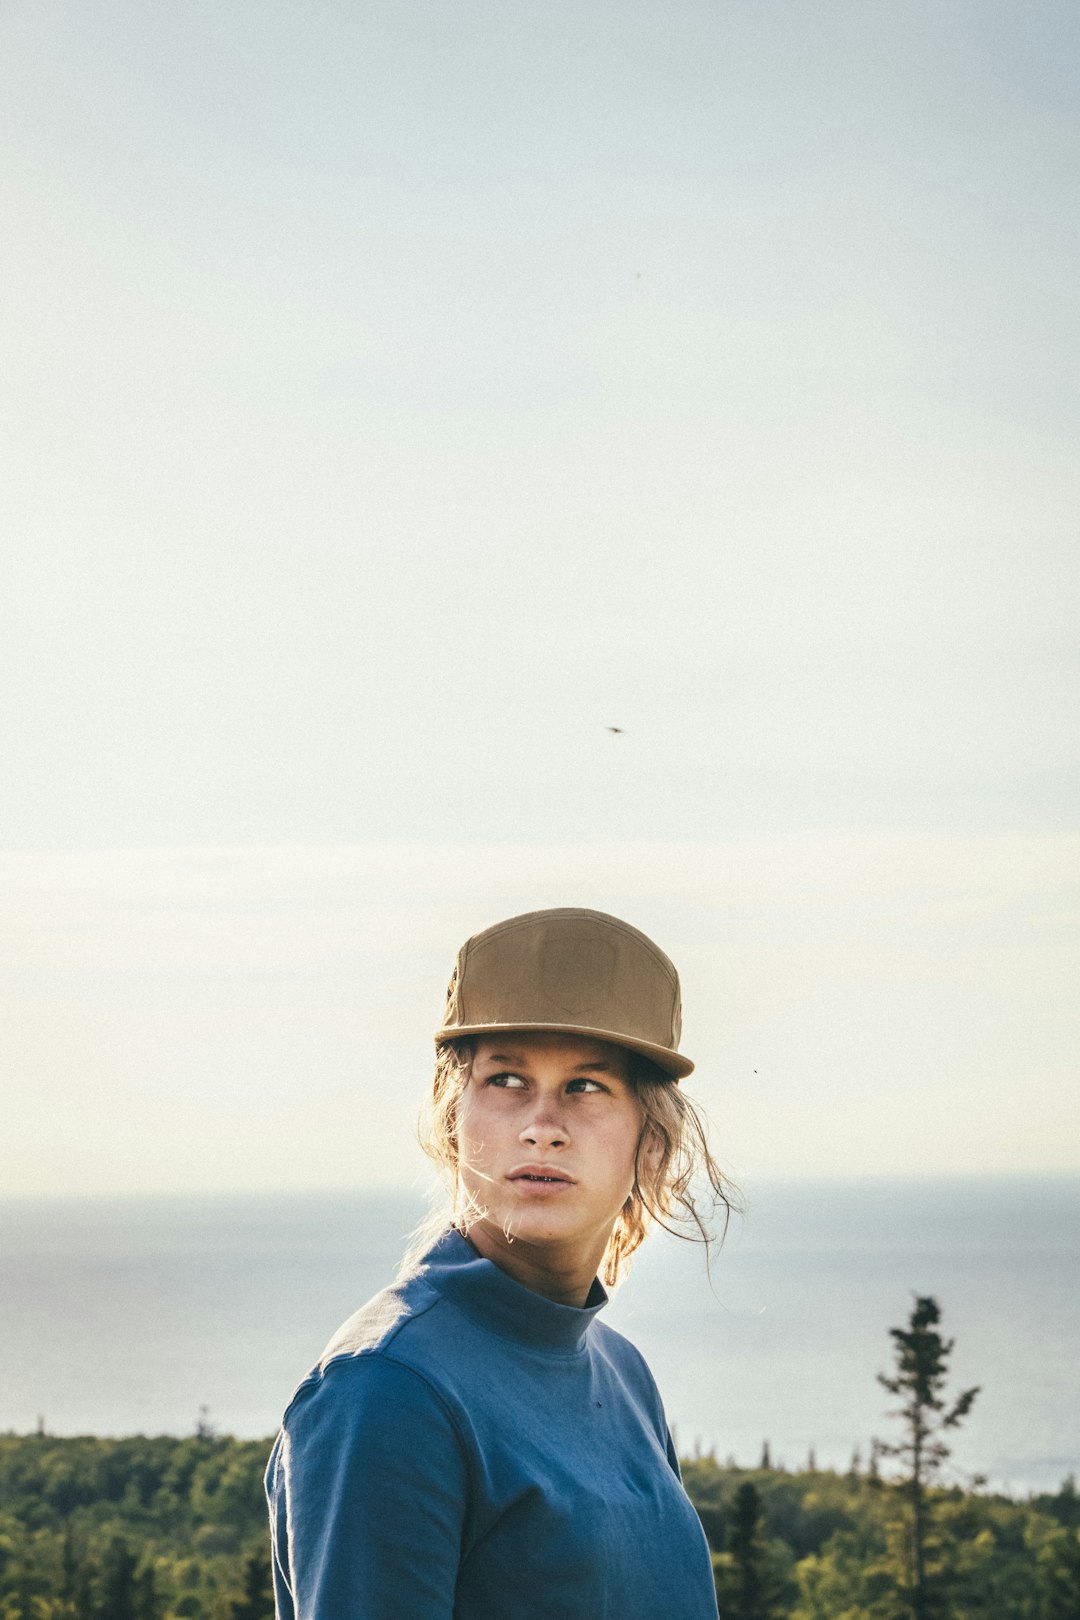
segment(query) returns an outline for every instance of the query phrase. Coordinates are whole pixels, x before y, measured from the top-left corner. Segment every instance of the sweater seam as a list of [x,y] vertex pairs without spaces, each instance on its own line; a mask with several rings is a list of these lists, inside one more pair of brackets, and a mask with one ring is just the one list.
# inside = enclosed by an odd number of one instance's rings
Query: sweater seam
[[286,1427],[288,1417],[300,1396],[308,1386],[314,1387],[325,1379],[332,1369],[353,1366],[369,1361],[381,1360],[408,1373],[425,1387],[434,1398],[448,1420],[470,1476],[474,1471],[470,1448],[465,1438],[458,1418],[446,1396],[432,1380],[420,1369],[390,1353],[383,1347],[368,1347],[359,1351],[332,1357],[319,1372],[309,1376],[297,1391],[282,1421],[282,1429]]

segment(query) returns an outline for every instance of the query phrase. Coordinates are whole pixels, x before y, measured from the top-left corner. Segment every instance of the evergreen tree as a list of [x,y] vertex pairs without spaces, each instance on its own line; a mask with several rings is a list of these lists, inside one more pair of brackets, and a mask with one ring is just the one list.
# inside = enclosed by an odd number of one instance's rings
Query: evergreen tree
[[717,1569],[718,1602],[721,1620],[770,1620],[775,1613],[775,1582],[769,1569],[761,1495],[752,1483],[744,1482],[738,1487],[731,1507],[726,1538],[726,1556]]
[[138,1620],[135,1607],[136,1589],[135,1575],[137,1559],[124,1539],[118,1537],[112,1541],[103,1560],[101,1586],[101,1620]]
[[160,1620],[161,1608],[157,1593],[154,1569],[152,1563],[144,1563],[134,1580],[133,1601],[134,1620]]
[[95,1579],[97,1571],[95,1563],[88,1552],[83,1552],[79,1557],[74,1573],[70,1612],[74,1620],[96,1620],[97,1608],[94,1597]]
[[230,1620],[274,1620],[274,1597],[271,1583],[269,1558],[265,1551],[250,1553],[244,1561],[243,1574],[243,1596],[238,1600],[234,1600],[230,1613]]
[[1057,1494],[1052,1498],[1043,1500],[1059,1523],[1070,1529],[1080,1529],[1080,1495],[1077,1491],[1075,1475],[1070,1474],[1064,1480]]
[[905,1466],[903,1481],[911,1508],[909,1585],[913,1620],[930,1620],[932,1597],[927,1577],[926,1557],[929,1516],[928,1488],[937,1478],[950,1450],[942,1438],[944,1430],[956,1427],[969,1412],[980,1389],[976,1386],[965,1391],[949,1405],[944,1392],[954,1340],[944,1340],[938,1331],[941,1313],[934,1297],[916,1296],[908,1327],[889,1330],[895,1343],[896,1369],[892,1375],[878,1374],[878,1382],[903,1403],[892,1413],[903,1421],[903,1438],[897,1444],[876,1444],[880,1455],[896,1457]]
[[1042,1590],[1042,1606],[1040,1620],[1076,1620],[1080,1613],[1080,1536],[1076,1530],[1061,1530],[1055,1537],[1049,1538],[1045,1551],[1047,1555],[1039,1567],[1040,1583]]
[[61,1578],[58,1596],[60,1601],[61,1612],[66,1618],[75,1615],[80,1563],[80,1552],[72,1526],[69,1522],[65,1527],[61,1553]]

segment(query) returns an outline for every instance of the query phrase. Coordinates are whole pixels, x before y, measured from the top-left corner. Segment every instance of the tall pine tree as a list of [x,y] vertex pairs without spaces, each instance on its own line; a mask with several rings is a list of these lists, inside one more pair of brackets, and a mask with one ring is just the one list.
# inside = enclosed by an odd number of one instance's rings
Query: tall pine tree
[[956,1427],[970,1411],[980,1387],[969,1388],[950,1403],[945,1395],[949,1359],[956,1341],[943,1339],[938,1330],[940,1311],[935,1298],[917,1295],[907,1328],[890,1329],[895,1344],[896,1368],[894,1374],[877,1374],[880,1384],[902,1403],[891,1414],[901,1419],[904,1437],[896,1444],[877,1444],[880,1455],[896,1457],[904,1466],[903,1484],[911,1507],[910,1537],[911,1563],[908,1582],[913,1620],[931,1620],[934,1604],[926,1557],[930,1508],[928,1489],[935,1482],[950,1451],[942,1437],[945,1430]]

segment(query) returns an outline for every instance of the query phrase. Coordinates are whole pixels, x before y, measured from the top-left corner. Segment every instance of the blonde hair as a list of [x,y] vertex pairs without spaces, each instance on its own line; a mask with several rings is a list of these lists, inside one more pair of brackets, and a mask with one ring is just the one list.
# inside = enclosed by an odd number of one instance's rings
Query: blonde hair
[[[637,1148],[633,1187],[614,1224],[602,1261],[601,1277],[609,1287],[618,1282],[653,1221],[675,1235],[710,1246],[723,1241],[732,1212],[739,1208],[735,1186],[724,1176],[710,1150],[704,1118],[696,1106],[663,1071],[642,1056],[629,1051],[629,1078],[644,1115]],[[454,1197],[454,1223],[466,1228],[484,1212],[462,1187],[457,1132],[459,1106],[470,1077],[474,1042],[466,1038],[437,1044],[432,1102],[420,1130],[421,1146],[446,1175]],[[710,1225],[711,1217],[723,1210],[719,1240]]]

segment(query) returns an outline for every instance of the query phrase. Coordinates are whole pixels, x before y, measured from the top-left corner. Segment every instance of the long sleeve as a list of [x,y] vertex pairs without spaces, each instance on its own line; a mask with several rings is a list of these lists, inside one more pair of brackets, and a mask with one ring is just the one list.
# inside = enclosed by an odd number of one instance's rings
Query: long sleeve
[[378,1353],[335,1361],[302,1386],[286,1414],[266,1475],[274,1550],[274,1578],[279,1620],[452,1620],[467,1501],[467,1469],[462,1441],[444,1404],[422,1375]]

